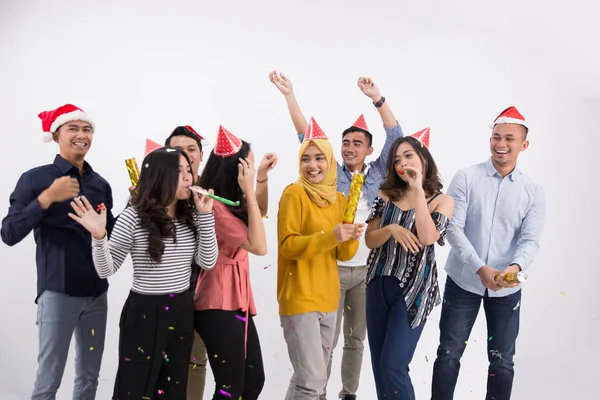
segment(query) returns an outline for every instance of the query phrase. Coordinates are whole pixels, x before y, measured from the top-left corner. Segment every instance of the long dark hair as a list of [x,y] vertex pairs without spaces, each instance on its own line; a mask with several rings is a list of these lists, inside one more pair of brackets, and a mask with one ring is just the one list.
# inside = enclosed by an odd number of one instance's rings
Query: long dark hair
[[244,197],[244,195],[238,183],[238,167],[240,158],[247,158],[250,151],[250,144],[242,139],[242,147],[236,154],[226,157],[222,157],[215,155],[213,149],[205,165],[203,171],[198,181],[198,186],[207,189],[213,189],[216,195],[235,201],[240,201],[240,206],[236,207],[228,206],[234,215],[242,220],[246,224],[248,224],[247,206]]
[[441,192],[443,185],[439,176],[437,167],[434,160],[426,146],[416,139],[410,136],[396,139],[390,150],[387,163],[385,181],[380,185],[380,190],[386,194],[392,201],[396,201],[403,197],[409,188],[408,184],[398,176],[395,166],[395,159],[397,151],[400,145],[405,142],[409,144],[420,159],[423,165],[423,188],[427,197],[430,197],[437,193]]
[[[152,152],[145,157],[143,161],[139,180],[135,193],[132,197],[131,203],[138,211],[141,225],[148,233],[148,247],[147,252],[150,258],[157,263],[160,263],[165,248],[164,239],[169,237],[176,241],[176,232],[174,223],[172,218],[168,216],[166,207],[174,201],[179,182],[180,172],[179,166],[180,156],[184,156],[191,168],[191,163],[186,153],[179,149],[171,147],[163,147]],[[193,217],[194,211],[186,200],[177,200],[175,218],[186,224],[197,235]]]

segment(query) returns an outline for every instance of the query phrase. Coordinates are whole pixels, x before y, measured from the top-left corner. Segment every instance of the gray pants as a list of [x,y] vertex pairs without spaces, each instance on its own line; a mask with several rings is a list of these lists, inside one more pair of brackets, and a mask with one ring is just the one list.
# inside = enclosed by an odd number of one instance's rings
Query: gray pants
[[327,364],[331,354],[337,313],[310,312],[291,316],[280,316],[281,324],[288,349],[289,357],[294,370],[286,396],[284,400],[318,400],[319,396],[323,394],[327,380]]
[[[364,343],[366,336],[366,266],[354,267],[339,266],[340,292],[340,297],[337,316],[337,320],[333,348],[337,346],[340,336],[343,317],[343,329],[344,343],[341,368],[342,388],[339,394],[340,398],[348,394],[355,395],[358,388],[363,357]],[[330,378],[333,351],[328,364],[327,375]]]
[[57,391],[60,386],[68,356],[71,339],[75,334],[76,345],[75,368],[75,377],[73,395],[73,400],[95,400],[99,374],[104,346],[107,316],[107,293],[97,297],[74,297],[64,294],[44,291],[38,299],[37,321],[39,346],[37,375],[31,400],[55,400]]

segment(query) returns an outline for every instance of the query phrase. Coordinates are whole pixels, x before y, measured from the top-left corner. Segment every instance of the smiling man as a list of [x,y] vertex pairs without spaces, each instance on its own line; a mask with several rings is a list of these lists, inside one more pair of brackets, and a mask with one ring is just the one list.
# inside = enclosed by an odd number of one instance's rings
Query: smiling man
[[38,305],[37,319],[39,348],[37,376],[32,396],[32,400],[54,400],[62,379],[71,340],[74,334],[76,342],[74,400],[90,400],[95,399],[104,346],[107,312],[107,280],[99,278],[94,267],[91,249],[91,236],[82,226],[68,216],[71,210],[70,203],[75,197],[85,195],[94,207],[104,204],[107,210],[107,227],[109,234],[114,224],[111,187],[84,159],[92,144],[94,133],[94,123],[88,114],[76,106],[67,104],[54,110],[40,113],[46,141],[59,144],[59,153],[52,164],[36,167],[22,174],[11,196],[8,214],[2,221],[1,236],[4,243],[10,246],[17,244],[33,231],[36,244],[37,284],[37,294],[35,301]]
[[[384,178],[387,161],[393,142],[404,135],[399,124],[377,85],[370,78],[360,77],[357,83],[363,94],[370,98],[380,115],[386,134],[384,146],[376,159],[368,163],[365,158],[373,154],[372,137],[362,114],[353,125],[343,131],[341,153],[343,164],[337,164],[337,190],[347,196],[350,189],[353,172],[359,172],[366,174],[355,219],[356,223],[364,223]],[[364,342],[366,335],[366,264],[369,252],[363,237],[360,242],[358,251],[352,260],[338,263],[338,270],[340,282],[340,298],[338,307],[337,322],[333,346],[336,348],[341,331],[343,331],[344,341],[341,372],[342,378],[342,388],[338,396],[344,400],[355,400],[359,382],[363,356]],[[302,113],[294,94],[291,81],[284,75],[272,71],[269,79],[281,92],[285,97],[291,118],[298,135],[299,142],[303,141],[308,124]],[[331,374],[331,357],[328,366],[328,378]],[[322,395],[319,399],[324,400],[327,395]]]
[[491,157],[485,162],[460,170],[449,185],[448,194],[454,198],[455,205],[447,236],[452,247],[446,265],[447,276],[440,322],[440,342],[434,367],[432,385],[432,400],[453,400],[462,355],[482,302],[486,316],[488,335],[487,345],[489,365],[486,399],[510,400],[514,375],[515,342],[518,334],[521,303],[521,289],[518,284],[507,284],[503,278],[507,273],[525,271],[530,267],[537,252],[545,218],[546,200],[542,187],[518,168],[517,160],[521,152],[528,148],[528,128],[524,118],[515,107],[509,107],[496,118],[490,140]]

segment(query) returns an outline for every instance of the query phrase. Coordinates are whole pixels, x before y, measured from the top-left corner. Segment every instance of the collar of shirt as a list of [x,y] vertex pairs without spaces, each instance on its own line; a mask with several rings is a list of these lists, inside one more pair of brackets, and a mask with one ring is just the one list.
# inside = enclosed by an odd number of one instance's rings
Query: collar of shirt
[[[370,168],[370,163],[364,163],[363,169],[362,172],[365,176],[367,175]],[[343,165],[343,170],[349,174],[351,175],[351,173],[349,169],[347,168],[345,164],[341,164]]]
[[[77,170],[77,168],[72,164],[57,154],[54,161],[54,164],[59,170],[62,174],[66,174],[68,172],[73,169]],[[93,172],[93,170],[87,161],[84,161],[83,168],[84,172],[88,171]]]
[[[486,163],[486,168],[488,176],[492,176],[497,175],[501,177],[500,175],[494,166],[491,157]],[[513,182],[515,181],[521,176],[521,172],[517,165],[515,167],[512,172],[507,175]]]

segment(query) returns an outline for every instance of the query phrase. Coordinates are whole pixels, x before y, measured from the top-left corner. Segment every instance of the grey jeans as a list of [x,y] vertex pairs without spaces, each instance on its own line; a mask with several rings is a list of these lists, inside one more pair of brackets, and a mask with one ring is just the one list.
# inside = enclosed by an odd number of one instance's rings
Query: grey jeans
[[[339,266],[340,294],[333,348],[335,349],[338,343],[342,329],[342,319],[343,321],[343,333],[344,341],[341,368],[342,389],[339,394],[340,398],[348,394],[355,395],[358,388],[363,358],[364,344],[366,336],[366,266],[353,267]],[[328,364],[327,374],[330,378],[333,351]]]
[[57,391],[60,386],[68,356],[71,339],[74,334],[76,343],[75,368],[75,377],[73,395],[73,400],[95,400],[99,374],[104,347],[107,316],[107,293],[97,297],[74,297],[60,293],[44,291],[38,299],[37,321],[39,350],[37,375],[31,400],[55,400]]
[[330,358],[336,320],[336,312],[324,313],[318,312],[307,313],[289,316],[280,316],[281,324],[288,349],[289,357],[294,371],[288,389],[285,400],[318,400],[323,393],[327,380],[327,363]]

